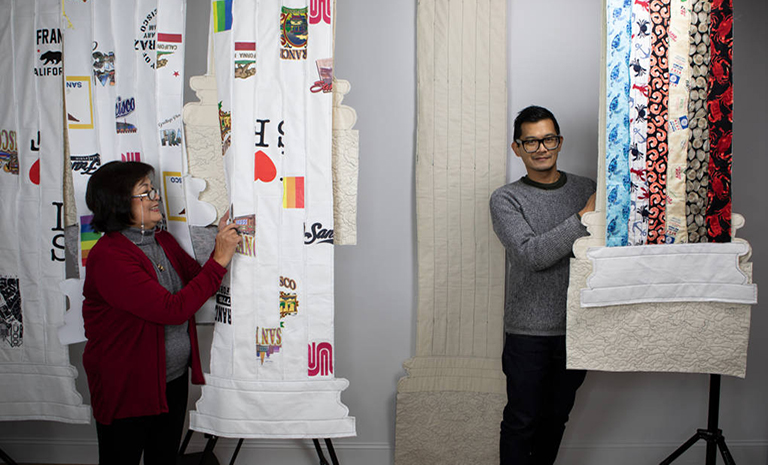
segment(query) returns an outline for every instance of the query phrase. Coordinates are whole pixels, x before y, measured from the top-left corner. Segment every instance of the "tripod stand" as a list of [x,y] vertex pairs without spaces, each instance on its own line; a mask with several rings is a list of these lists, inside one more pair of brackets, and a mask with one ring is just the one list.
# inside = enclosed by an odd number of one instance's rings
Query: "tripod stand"
[[0,448],[0,460],[2,460],[5,464],[12,465],[17,465],[17,463],[8,455]]
[[718,427],[719,415],[719,404],[721,375],[710,374],[710,385],[707,429],[698,429],[696,433],[688,440],[663,461],[659,465],[669,465],[700,439],[706,440],[706,465],[716,465],[717,448],[719,448],[724,461],[726,465],[736,465],[727,447],[722,432]]

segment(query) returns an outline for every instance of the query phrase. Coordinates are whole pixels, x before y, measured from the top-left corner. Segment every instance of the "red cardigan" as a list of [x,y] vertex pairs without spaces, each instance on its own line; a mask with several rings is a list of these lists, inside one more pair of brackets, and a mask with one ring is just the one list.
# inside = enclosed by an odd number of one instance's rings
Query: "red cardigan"
[[154,267],[143,251],[119,232],[106,233],[95,245],[88,256],[84,289],[83,317],[87,341],[83,356],[83,365],[87,375],[94,417],[99,423],[109,424],[115,419],[159,414],[168,411],[165,380],[166,370],[164,325],[177,325],[189,320],[192,383],[204,384],[197,339],[194,314],[219,288],[226,269],[211,259],[202,267],[182,249],[169,233],[160,230],[154,235],[185,286],[176,294],[169,293],[158,281]]

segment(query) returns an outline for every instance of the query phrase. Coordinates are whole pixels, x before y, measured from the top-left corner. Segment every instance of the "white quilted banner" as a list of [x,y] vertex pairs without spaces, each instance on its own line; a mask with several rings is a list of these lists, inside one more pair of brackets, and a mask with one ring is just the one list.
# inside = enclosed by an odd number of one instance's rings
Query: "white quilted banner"
[[333,202],[331,159],[332,94],[311,91],[318,80],[332,82],[332,4],[331,0],[268,2],[254,0],[212,1],[215,61],[232,220],[238,224],[244,241],[230,266],[229,279],[219,293],[210,369],[197,410],[191,413],[191,429],[223,436],[247,438],[266,437],[294,438],[355,436],[355,421],[339,398],[349,382],[334,377]]
[[0,420],[46,420],[87,424],[90,420],[90,407],[82,405],[82,398],[75,388],[76,370],[70,365],[68,349],[59,342],[57,329],[64,322],[65,300],[58,287],[65,273],[62,175],[63,171],[63,89],[61,6],[58,0],[14,1],[3,0],[0,4],[0,16],[5,23],[0,34],[3,52],[13,66],[6,66],[0,74],[4,113],[0,120],[3,152],[0,188],[4,193],[16,187],[17,195],[3,196],[0,262]]

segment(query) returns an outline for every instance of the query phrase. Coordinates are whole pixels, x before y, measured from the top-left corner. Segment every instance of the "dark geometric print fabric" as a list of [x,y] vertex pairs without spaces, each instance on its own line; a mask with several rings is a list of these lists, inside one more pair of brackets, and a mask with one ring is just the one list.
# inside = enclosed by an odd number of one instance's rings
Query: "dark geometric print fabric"
[[647,139],[647,179],[649,191],[649,211],[647,244],[665,244],[665,223],[667,151],[668,99],[669,95],[668,44],[669,0],[651,0],[650,5],[652,29],[652,43],[649,76],[648,132]]
[[732,132],[733,93],[732,84],[732,29],[733,17],[731,0],[712,0],[710,22],[711,62],[709,80],[708,107],[709,111],[710,147],[708,199],[708,205],[706,218],[708,242],[731,242],[731,194]]
[[691,17],[689,64],[691,68],[691,85],[689,105],[689,126],[691,133],[689,141],[686,192],[686,206],[688,239],[690,243],[707,242],[707,233],[706,218],[709,177],[708,172],[710,146],[707,101],[708,83],[710,59],[709,44],[710,44],[709,25],[710,0],[695,0],[692,6],[693,10]]

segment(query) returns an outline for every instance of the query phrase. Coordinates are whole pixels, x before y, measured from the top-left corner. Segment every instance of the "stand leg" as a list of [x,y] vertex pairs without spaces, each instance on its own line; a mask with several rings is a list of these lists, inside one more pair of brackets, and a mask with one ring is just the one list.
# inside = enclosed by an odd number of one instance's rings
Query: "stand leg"
[[701,435],[697,432],[687,441],[677,449],[664,460],[659,465],[669,465],[692,446],[700,439],[702,439]]
[[229,465],[234,465],[235,462],[240,450],[244,440],[243,438],[240,438],[237,445],[235,450],[231,458]]
[[218,440],[218,437],[213,435],[206,435],[208,438],[204,451],[201,457],[200,465],[205,465],[207,458],[213,455],[213,450]]
[[314,445],[320,461],[320,465],[329,465],[324,455],[322,450],[318,439],[313,439],[313,443]]
[[0,448],[0,459],[5,463],[9,465],[19,465],[15,461]]
[[717,444],[719,446],[723,460],[726,465],[735,465],[735,462],[730,453],[727,447],[723,436],[721,434],[718,439]]
[[193,434],[193,430],[189,429],[185,435],[185,436],[182,442],[178,455],[184,455],[184,454]]
[[327,448],[332,461],[333,465],[339,465],[339,462],[337,456],[336,456],[334,447],[330,438],[326,438],[325,440],[326,446]]
[[722,430],[718,429],[719,417],[719,406],[721,375],[712,374],[710,377],[710,386],[708,406],[708,420],[707,429],[699,429],[696,434],[664,460],[659,465],[669,465],[700,439],[704,439],[707,443],[706,448],[706,465],[716,465],[717,451],[719,448],[726,465],[736,465],[725,443],[725,440],[722,434]]

